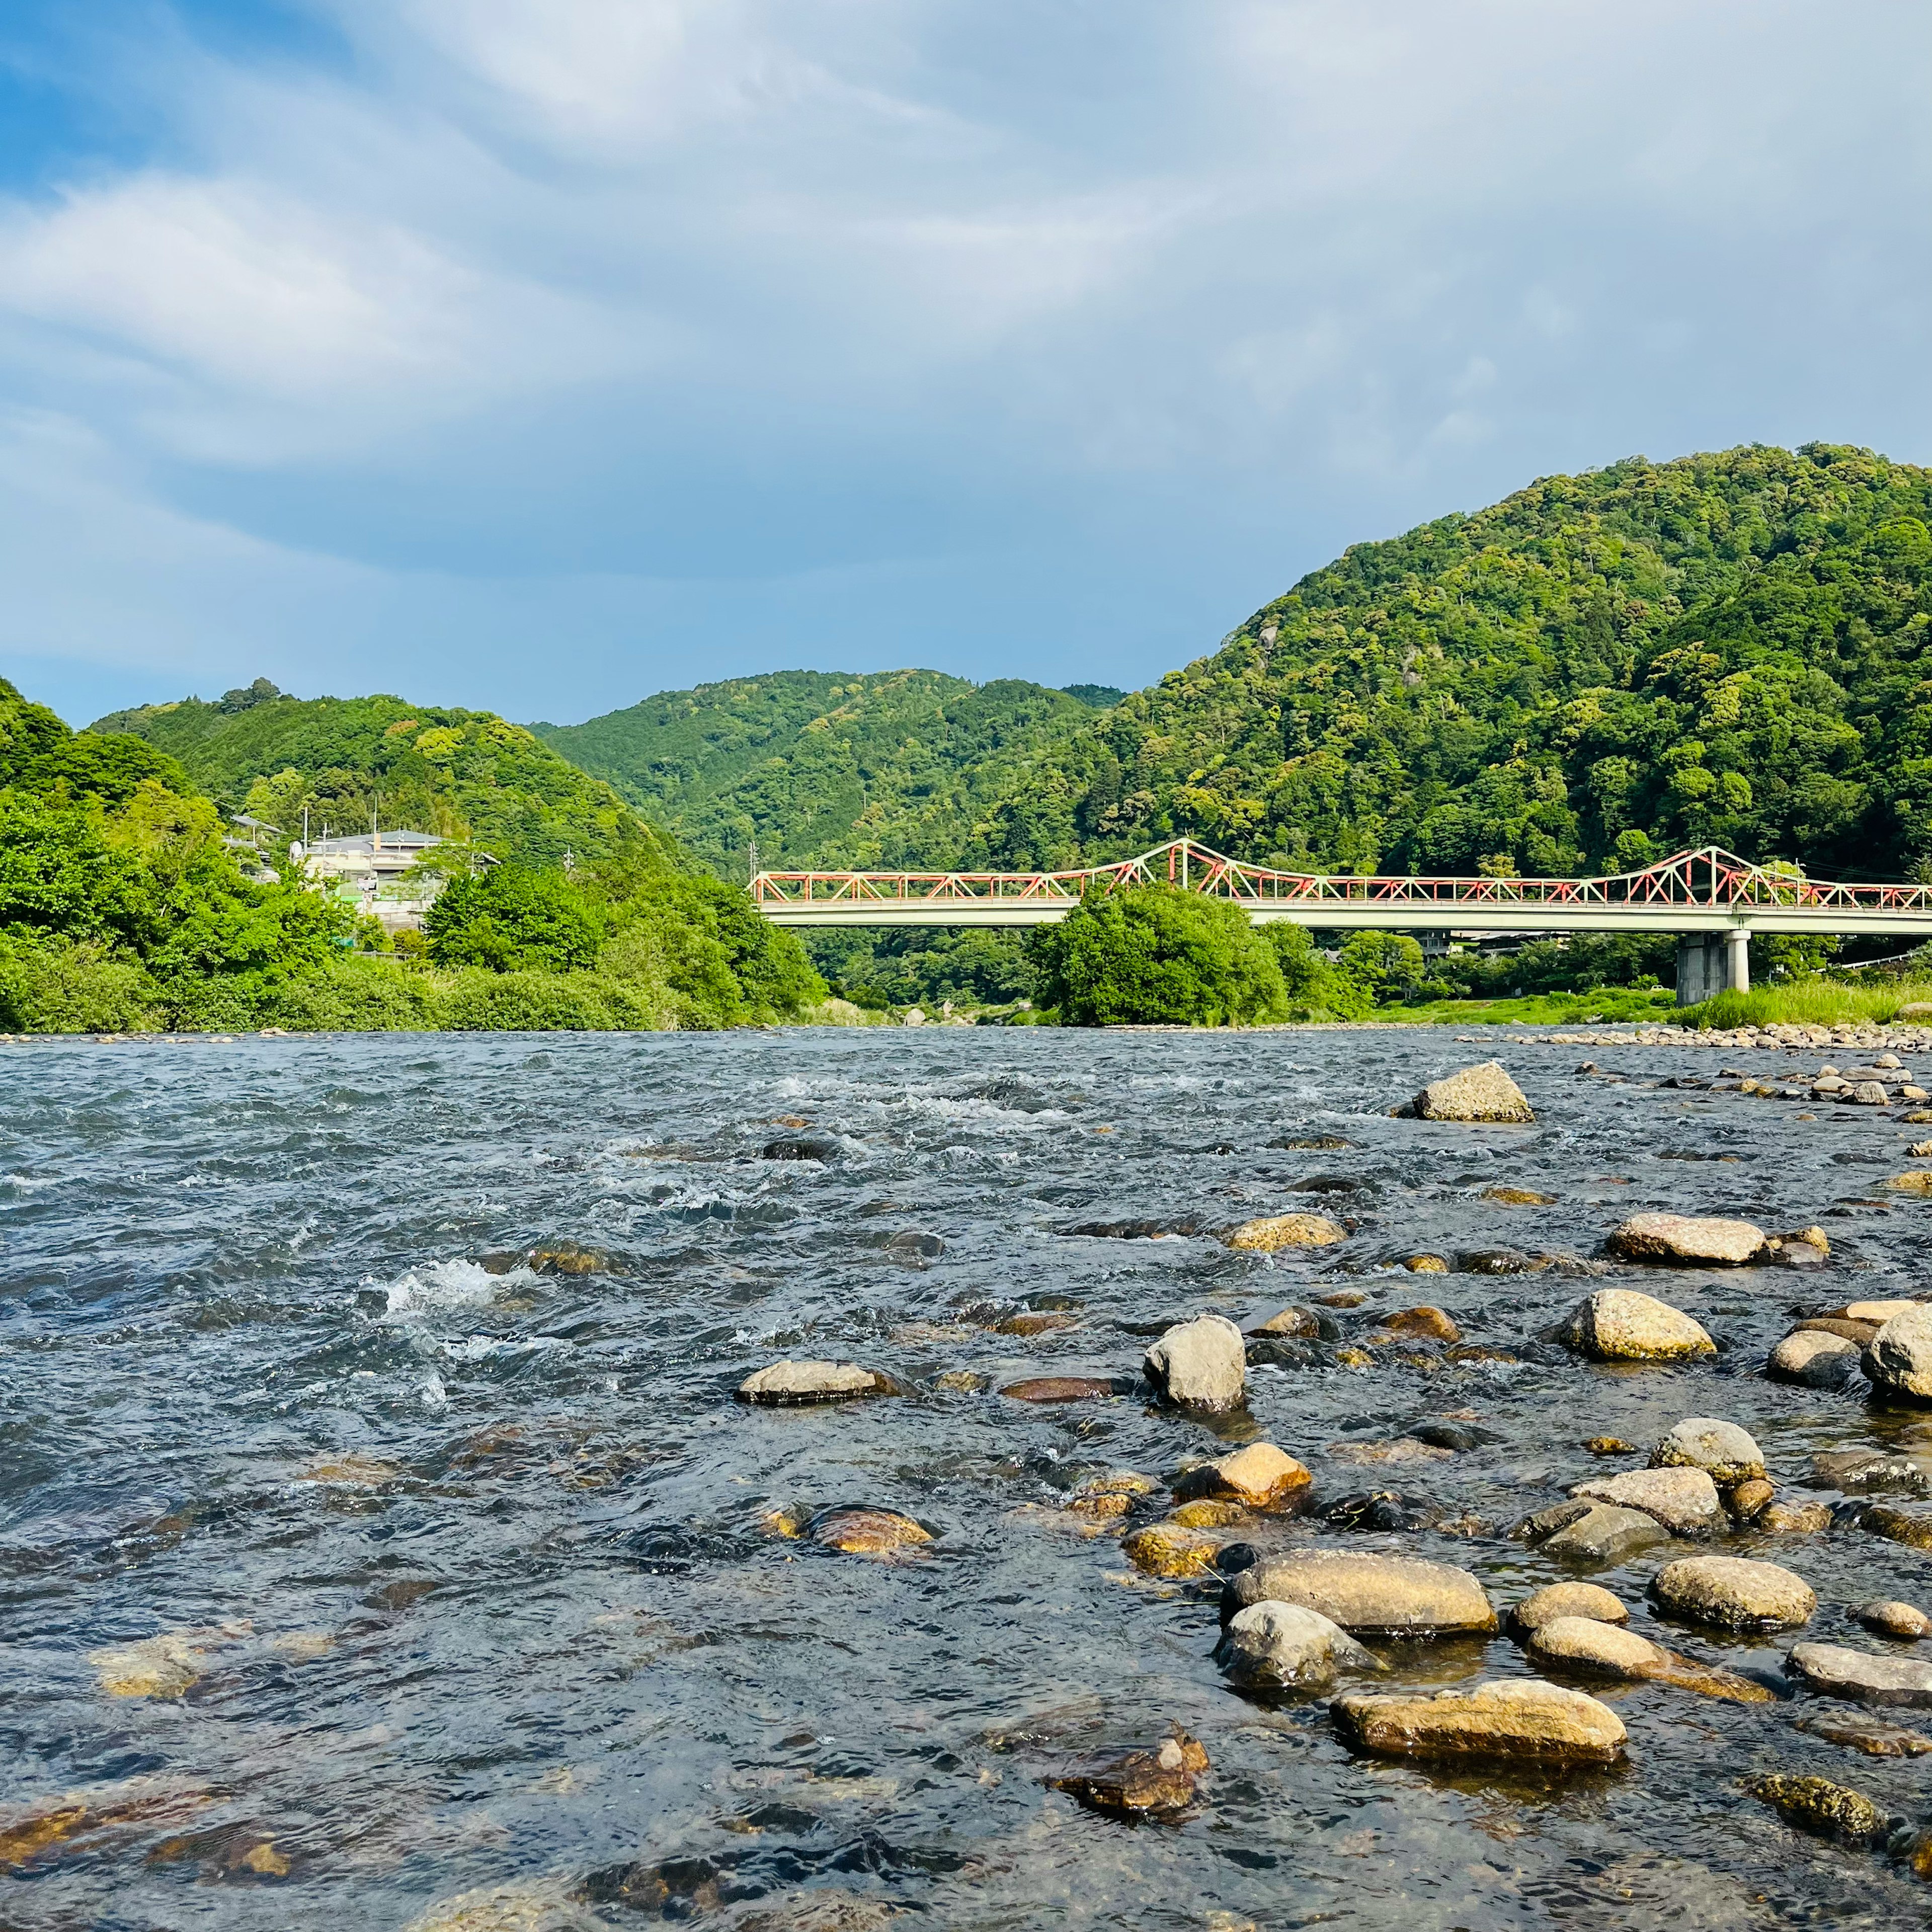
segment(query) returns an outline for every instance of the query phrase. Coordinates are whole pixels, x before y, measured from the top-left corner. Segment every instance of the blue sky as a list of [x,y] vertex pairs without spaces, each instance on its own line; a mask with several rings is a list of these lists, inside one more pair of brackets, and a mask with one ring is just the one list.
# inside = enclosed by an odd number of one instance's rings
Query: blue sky
[[71,718],[267,676],[302,694],[378,690],[568,722],[699,680],[796,665],[1138,684],[1187,659],[1346,544],[1492,500],[1538,475],[1750,441],[1844,440],[1932,461],[1932,11],[1911,0],[10,0],[0,24],[0,670]]

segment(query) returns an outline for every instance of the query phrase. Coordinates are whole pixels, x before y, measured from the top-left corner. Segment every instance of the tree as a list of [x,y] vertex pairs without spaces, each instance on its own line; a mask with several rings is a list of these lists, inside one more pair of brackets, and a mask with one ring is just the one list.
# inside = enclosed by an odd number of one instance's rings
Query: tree
[[1375,995],[1358,980],[1340,971],[1315,944],[1308,929],[1286,921],[1273,921],[1262,929],[1274,950],[1282,980],[1288,1017],[1296,1019],[1329,1016],[1343,1020],[1366,1019],[1375,1004]]
[[446,888],[424,915],[424,932],[431,958],[440,965],[476,965],[501,973],[539,968],[561,972],[594,965],[603,936],[602,923],[580,892],[561,874],[503,864],[472,878],[455,880]]
[[1426,962],[1420,944],[1409,935],[1367,930],[1353,934],[1341,946],[1340,964],[1341,973],[1360,986],[1374,1004],[1383,1004],[1396,998],[1424,978]]

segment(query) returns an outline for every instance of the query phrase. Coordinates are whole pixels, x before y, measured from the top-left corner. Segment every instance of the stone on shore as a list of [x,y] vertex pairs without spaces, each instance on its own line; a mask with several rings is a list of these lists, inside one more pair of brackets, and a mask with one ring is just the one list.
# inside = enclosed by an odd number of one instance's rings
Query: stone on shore
[[1225,1317],[1209,1313],[1168,1328],[1147,1352],[1144,1363],[1148,1377],[1166,1401],[1182,1406],[1220,1412],[1239,1406],[1244,1396],[1245,1348],[1239,1329]]
[[1718,1492],[1710,1474],[1701,1468],[1673,1467],[1632,1471],[1612,1477],[1592,1479],[1571,1486],[1570,1496],[1642,1511],[1676,1536],[1698,1538],[1712,1536],[1720,1523],[1722,1512]]
[[1652,1590],[1660,1606],[1670,1613],[1723,1628],[1739,1630],[1776,1629],[1804,1623],[1816,1610],[1816,1598],[1810,1586],[1793,1572],[1780,1565],[1756,1560],[1702,1556],[1668,1563],[1654,1579]]
[[1295,1604],[1314,1610],[1355,1636],[1428,1636],[1492,1632],[1496,1627],[1496,1615],[1479,1581],[1468,1571],[1411,1556],[1312,1550],[1264,1558],[1232,1576],[1222,1592],[1222,1616],[1224,1624],[1242,1609],[1266,1600]]
[[1814,1693],[1868,1704],[1932,1708],[1932,1664],[1912,1658],[1863,1653],[1840,1646],[1810,1642],[1796,1645],[1789,1654],[1786,1666]]
[[1259,1688],[1302,1688],[1325,1684],[1341,1670],[1384,1672],[1388,1667],[1331,1620],[1304,1606],[1272,1600],[1252,1604],[1230,1620],[1214,1653],[1214,1661],[1235,1683]]
[[1892,1822],[1887,1814],[1859,1793],[1817,1776],[1768,1774],[1746,1780],[1744,1787],[1749,1794],[1772,1806],[1786,1822],[1796,1828],[1855,1849],[1871,1849],[1883,1843],[1889,1834]]
[[799,1406],[840,1402],[868,1396],[894,1393],[893,1385],[887,1378],[856,1364],[827,1361],[785,1360],[770,1365],[748,1377],[736,1390],[736,1400],[758,1406]]
[[1887,1320],[1867,1346],[1863,1359],[1865,1372],[1879,1393],[1916,1402],[1932,1403],[1932,1304],[1916,1304],[1912,1308]]
[[1657,1446],[1649,1460],[1652,1468],[1687,1468],[1702,1469],[1720,1489],[1766,1476],[1762,1450],[1748,1432],[1735,1424],[1718,1419],[1700,1418],[1686,1420],[1676,1424]]
[[1044,1780],[1049,1788],[1063,1791],[1086,1806],[1103,1811],[1133,1815],[1169,1814],[1185,1808],[1194,1798],[1196,1777],[1208,1768],[1209,1760],[1200,1743],[1176,1725],[1172,1733],[1154,1750],[1130,1753],[1096,1772],[1052,1778]]
[[1610,1708],[1582,1693],[1539,1681],[1497,1680],[1430,1695],[1346,1694],[1334,1701],[1330,1711],[1345,1738],[1359,1749],[1390,1755],[1526,1760],[1548,1764],[1610,1764],[1622,1755],[1625,1736],[1623,1724]]
[[1592,1294],[1580,1304],[1562,1330],[1562,1339],[1572,1348],[1593,1360],[1606,1362],[1666,1363],[1714,1354],[1716,1346],[1703,1328],[1689,1316],[1646,1294],[1631,1290],[1606,1289]]
[[1670,1532],[1646,1512],[1612,1504],[1596,1502],[1551,1535],[1541,1544],[1544,1553],[1559,1560],[1603,1568],[1620,1564],[1645,1550],[1670,1540]]
[[1305,1502],[1312,1487],[1312,1475],[1305,1466],[1270,1442],[1253,1443],[1228,1455],[1184,1470],[1172,1486],[1177,1498],[1226,1498],[1256,1509],[1276,1508],[1286,1503]]
[[1754,1224],[1736,1220],[1688,1216],[1668,1214],[1642,1214],[1630,1217],[1611,1232],[1606,1244],[1611,1252],[1628,1260],[1676,1265],[1739,1265],[1750,1262],[1765,1246],[1766,1234]]
[[1862,1352],[1859,1342],[1838,1335],[1808,1329],[1795,1331],[1783,1338],[1772,1351],[1766,1370],[1770,1378],[1821,1389],[1836,1387],[1861,1366]]
[[1559,1618],[1585,1618],[1609,1625],[1628,1623],[1629,1610],[1612,1592],[1597,1585],[1579,1581],[1551,1584],[1536,1591],[1513,1608],[1509,1619],[1513,1631],[1523,1636]]
[[1908,1603],[1894,1600],[1872,1602],[1860,1606],[1853,1612],[1858,1621],[1868,1630],[1904,1641],[1916,1641],[1932,1633],[1932,1621],[1924,1611]]
[[1272,1252],[1288,1249],[1328,1246],[1346,1240],[1346,1231],[1335,1221],[1319,1214],[1296,1213],[1252,1220],[1234,1228],[1224,1237],[1226,1246],[1238,1251]]
[[1527,1099],[1498,1061],[1492,1060],[1465,1070],[1426,1086],[1403,1110],[1416,1118],[1466,1124],[1493,1123],[1528,1124],[1536,1118]]

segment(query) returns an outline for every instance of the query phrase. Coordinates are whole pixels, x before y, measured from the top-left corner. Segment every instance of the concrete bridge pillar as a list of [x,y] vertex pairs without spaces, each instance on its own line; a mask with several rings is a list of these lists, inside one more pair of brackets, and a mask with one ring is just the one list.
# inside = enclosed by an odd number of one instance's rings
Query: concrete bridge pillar
[[1740,928],[1720,932],[1685,935],[1679,939],[1677,954],[1676,1003],[1680,1006],[1693,1005],[1725,990],[1743,992],[1749,990],[1748,932]]

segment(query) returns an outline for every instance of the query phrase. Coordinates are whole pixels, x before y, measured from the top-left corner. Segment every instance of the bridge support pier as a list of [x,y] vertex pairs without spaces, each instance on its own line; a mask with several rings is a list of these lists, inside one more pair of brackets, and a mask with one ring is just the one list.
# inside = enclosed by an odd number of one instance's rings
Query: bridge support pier
[[1680,1006],[1693,1005],[1725,990],[1749,991],[1748,932],[1738,927],[1720,932],[1684,935],[1678,940],[1676,967],[1676,1004]]

